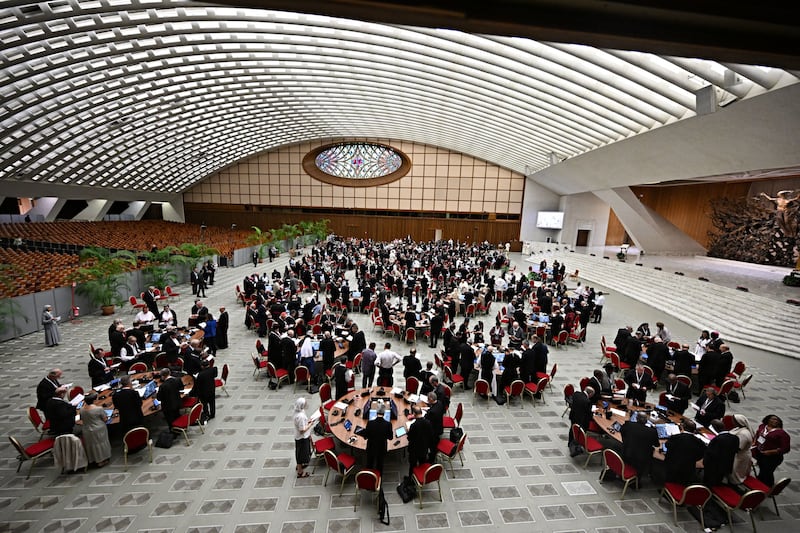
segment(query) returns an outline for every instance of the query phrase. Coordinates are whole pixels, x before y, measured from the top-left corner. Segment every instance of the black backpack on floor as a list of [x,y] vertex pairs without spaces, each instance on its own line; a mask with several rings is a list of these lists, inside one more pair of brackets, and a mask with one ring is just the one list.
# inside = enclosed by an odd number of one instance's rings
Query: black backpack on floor
[[401,498],[403,503],[407,503],[413,500],[417,495],[417,490],[413,480],[406,475],[396,489]]

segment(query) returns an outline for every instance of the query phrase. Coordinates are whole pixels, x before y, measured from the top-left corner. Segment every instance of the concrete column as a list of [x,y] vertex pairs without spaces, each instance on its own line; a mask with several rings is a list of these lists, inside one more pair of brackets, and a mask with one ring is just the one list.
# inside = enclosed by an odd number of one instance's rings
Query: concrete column
[[628,186],[613,189],[594,191],[594,194],[609,204],[638,248],[650,254],[705,255],[706,249],[657,213],[641,203]]
[[185,223],[185,215],[182,195],[177,195],[174,199],[168,202],[164,202],[162,205],[162,215],[164,220],[174,222]]
[[133,201],[129,203],[128,208],[124,211],[123,211],[122,215],[128,215],[132,216],[134,220],[140,220],[151,204],[151,202],[147,201]]
[[87,208],[74,217],[74,220],[89,221],[93,221],[102,220],[110,208],[113,204],[111,200],[97,199],[87,201],[88,205]]
[[46,222],[54,221],[61,208],[64,206],[67,200],[62,198],[52,197],[40,197],[36,199],[36,205],[28,212],[32,217],[35,215],[39,215],[43,216]]

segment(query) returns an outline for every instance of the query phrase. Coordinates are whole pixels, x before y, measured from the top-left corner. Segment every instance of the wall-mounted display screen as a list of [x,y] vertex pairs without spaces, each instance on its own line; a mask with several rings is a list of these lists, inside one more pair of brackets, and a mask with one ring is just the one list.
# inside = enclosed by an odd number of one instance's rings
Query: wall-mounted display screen
[[539,211],[537,215],[537,228],[546,229],[562,229],[563,226],[564,212]]

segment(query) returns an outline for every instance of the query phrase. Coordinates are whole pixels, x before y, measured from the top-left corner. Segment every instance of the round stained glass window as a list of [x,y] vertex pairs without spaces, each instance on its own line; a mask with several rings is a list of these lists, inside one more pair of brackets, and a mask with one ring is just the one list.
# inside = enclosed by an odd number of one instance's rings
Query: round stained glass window
[[381,185],[402,178],[410,169],[410,159],[399,150],[382,144],[361,142],[352,142],[321,146],[311,151],[303,159],[304,170],[313,177],[327,183],[352,187]]

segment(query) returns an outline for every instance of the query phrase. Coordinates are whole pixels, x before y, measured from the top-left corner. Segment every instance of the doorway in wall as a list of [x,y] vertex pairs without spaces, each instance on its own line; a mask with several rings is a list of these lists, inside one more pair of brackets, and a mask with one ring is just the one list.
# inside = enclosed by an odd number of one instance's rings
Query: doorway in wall
[[589,241],[589,237],[591,230],[579,229],[577,232],[576,242],[575,247],[583,247],[588,246]]

